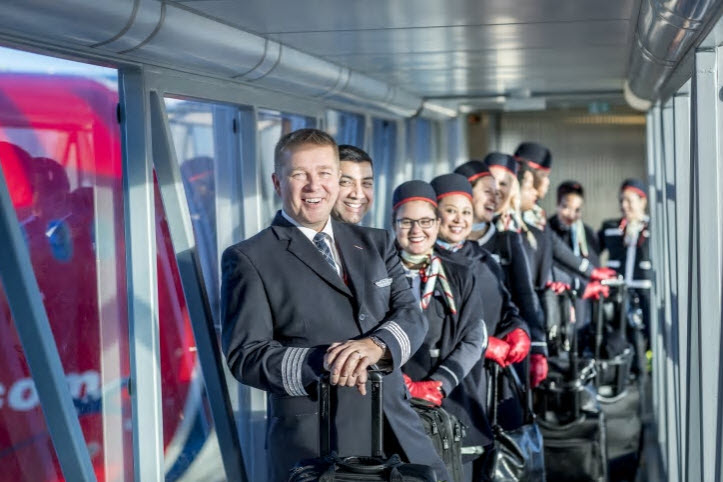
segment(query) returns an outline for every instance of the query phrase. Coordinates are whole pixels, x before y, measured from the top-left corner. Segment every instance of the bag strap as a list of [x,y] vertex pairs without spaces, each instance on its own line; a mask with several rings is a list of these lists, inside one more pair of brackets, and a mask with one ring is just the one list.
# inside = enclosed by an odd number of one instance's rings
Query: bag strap
[[510,365],[502,369],[502,374],[509,380],[513,390],[515,393],[523,409],[523,419],[527,423],[531,423],[536,419],[531,405],[530,398],[527,396],[525,388],[513,366]]
[[491,362],[491,378],[488,384],[490,388],[489,392],[488,411],[490,415],[490,421],[493,428],[498,426],[498,414],[499,392],[499,375],[500,367],[497,363]]

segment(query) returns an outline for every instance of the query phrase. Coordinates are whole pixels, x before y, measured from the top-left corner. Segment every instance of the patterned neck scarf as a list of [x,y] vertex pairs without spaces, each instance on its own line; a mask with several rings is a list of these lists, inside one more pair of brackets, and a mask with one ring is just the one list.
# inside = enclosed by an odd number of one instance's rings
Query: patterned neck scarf
[[456,252],[463,247],[464,243],[464,241],[457,243],[450,243],[437,239],[436,244],[447,251]]
[[536,227],[541,230],[545,228],[547,220],[546,219],[546,214],[543,208],[536,204],[531,209],[524,212],[523,217],[524,221]]
[[534,235],[525,222],[521,219],[518,220],[522,231],[525,235],[531,247],[536,251],[538,247],[537,241]]
[[401,255],[402,260],[406,261],[409,265],[423,265],[419,270],[420,279],[423,284],[421,300],[420,304],[423,311],[428,307],[438,279],[440,283],[445,296],[444,297],[452,314],[457,313],[453,295],[446,276],[441,259],[437,256],[433,254],[414,255],[402,250]]
[[639,248],[643,242],[643,236],[641,235],[647,227],[647,218],[645,218],[641,221],[628,222],[627,218],[622,218],[619,228],[624,234],[624,242],[626,246],[636,243]]
[[584,224],[580,218],[570,227],[571,231],[574,231],[575,235],[573,238],[576,242],[580,253],[584,258],[587,258],[589,254],[584,226]]

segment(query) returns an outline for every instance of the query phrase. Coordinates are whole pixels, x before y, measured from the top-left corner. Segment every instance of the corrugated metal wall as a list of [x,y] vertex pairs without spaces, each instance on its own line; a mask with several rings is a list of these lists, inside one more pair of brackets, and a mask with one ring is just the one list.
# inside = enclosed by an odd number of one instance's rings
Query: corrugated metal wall
[[[470,153],[473,158],[481,158],[487,153],[478,151],[480,146],[489,145],[491,150],[512,153],[519,142],[527,140],[539,142],[549,147],[553,155],[553,167],[550,192],[542,205],[551,215],[554,211],[556,186],[563,181],[571,178],[581,183],[586,190],[585,221],[597,230],[604,219],[619,216],[617,193],[622,180],[629,177],[647,179],[646,168],[645,117],[632,111],[619,109],[603,114],[589,114],[587,110],[575,109],[571,110],[553,110],[541,112],[525,112],[503,113],[483,117],[479,123],[470,123],[470,138],[475,137],[478,141],[470,143]],[[489,126],[487,142],[480,138],[480,126]]]

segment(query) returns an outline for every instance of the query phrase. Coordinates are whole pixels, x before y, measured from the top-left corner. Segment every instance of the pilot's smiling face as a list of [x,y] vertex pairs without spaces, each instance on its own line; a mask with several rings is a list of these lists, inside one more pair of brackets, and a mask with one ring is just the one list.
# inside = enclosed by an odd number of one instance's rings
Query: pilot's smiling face
[[358,224],[364,216],[372,206],[374,182],[372,165],[368,162],[340,161],[341,173],[339,195],[333,211],[334,218],[347,223]]
[[285,153],[280,174],[274,173],[272,179],[275,189],[281,198],[284,211],[302,226],[321,231],[326,224],[339,192],[339,162],[333,146],[309,144],[297,147],[290,151]]

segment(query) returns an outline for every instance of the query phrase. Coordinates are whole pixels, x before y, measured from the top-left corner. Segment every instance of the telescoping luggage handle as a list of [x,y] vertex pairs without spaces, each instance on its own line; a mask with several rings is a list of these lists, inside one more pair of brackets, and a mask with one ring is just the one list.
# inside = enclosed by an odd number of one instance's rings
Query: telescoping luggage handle
[[[371,429],[372,443],[372,457],[384,457],[383,448],[383,427],[384,423],[383,414],[383,375],[381,371],[375,370],[369,370],[368,374],[368,378],[371,384],[371,404],[372,425]],[[319,398],[320,408],[319,412],[320,422],[320,452],[323,456],[331,453],[331,389],[329,381],[329,375],[325,374],[320,380],[319,385]]]

